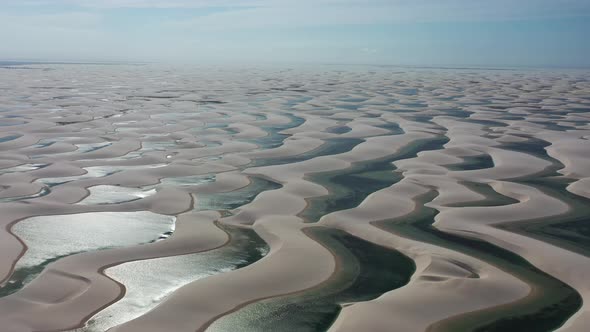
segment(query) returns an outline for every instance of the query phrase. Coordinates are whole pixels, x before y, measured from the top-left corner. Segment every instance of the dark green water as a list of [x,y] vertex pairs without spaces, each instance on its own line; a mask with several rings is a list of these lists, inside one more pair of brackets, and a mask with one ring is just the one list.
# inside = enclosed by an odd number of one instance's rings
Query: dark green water
[[348,104],[339,104],[335,105],[335,107],[352,111],[356,111],[360,108],[364,106],[356,103],[350,103]]
[[357,238],[342,231],[313,226],[307,232],[311,237],[325,246],[339,257],[341,270],[329,282],[296,294],[264,300],[248,306],[220,319],[210,327],[208,331],[234,331],[238,325],[240,331],[326,331],[339,314],[342,304],[373,299],[388,291],[398,288],[406,284],[415,270],[415,266],[412,260],[398,252]]
[[83,152],[83,153],[87,153],[95,151],[108,147],[112,145],[112,143],[108,143],[110,144],[99,146],[93,147],[89,149],[88,150]]
[[[197,202],[197,209],[208,210],[231,210],[243,205],[251,202],[257,195],[266,190],[278,189],[282,186],[277,183],[264,179],[256,177],[252,177],[249,185],[243,188],[230,192],[199,196]],[[0,296],[5,296],[18,290],[35,277],[49,264],[63,257],[54,258],[39,265],[16,270],[11,277],[10,282],[0,289]],[[244,245],[242,249],[247,250],[253,250],[260,252],[259,248],[262,246],[267,246],[264,241],[257,236],[254,231],[235,229],[225,225],[221,227],[229,232],[231,236],[243,238],[246,231],[253,234],[247,235],[250,239],[250,245]],[[235,269],[247,265],[260,258],[253,259],[240,259],[244,265],[237,265]],[[164,234],[164,238],[171,234]],[[248,257],[255,257],[255,255],[248,255]],[[104,250],[109,248],[102,248],[98,250]]]
[[22,136],[23,135],[7,135],[9,136],[0,137],[0,143],[7,142],[18,138]]
[[298,105],[299,104],[305,103],[313,99],[313,97],[308,97],[305,96],[298,98],[287,101],[285,104],[288,108],[291,108]]
[[[144,260],[132,262],[125,266],[115,267],[106,271],[108,275],[126,285],[127,291],[124,298],[105,310],[92,317],[83,328],[71,330],[70,332],[99,332],[110,331],[111,328],[145,313],[163,301],[167,301],[167,296],[183,285],[208,277],[240,268],[251,264],[259,260],[267,253],[269,249],[265,242],[252,230],[218,224],[218,226],[226,231],[230,235],[230,240],[225,246],[208,251],[178,256],[174,256]],[[160,280],[168,280],[163,285]]]
[[258,159],[253,161],[252,166],[263,166],[289,164],[314,158],[315,157],[338,154],[350,151],[354,147],[364,141],[363,139],[355,138],[335,138],[333,139],[327,139],[322,145],[315,149],[298,155],[293,156],[272,158]]
[[7,123],[5,122],[1,122],[0,120],[0,127],[6,127],[20,125],[28,123],[27,121],[12,121]]
[[[230,242],[226,245],[220,248],[201,253],[210,257],[208,264],[214,270],[218,273],[229,270],[238,269],[254,263],[266,255],[269,249],[268,244],[257,235],[255,231],[248,229],[240,228],[228,225],[220,224],[219,227],[228,233],[230,237]],[[15,270],[6,284],[0,288],[0,298],[9,295],[19,290],[35,278],[50,264],[62,258],[73,255],[78,253],[72,253],[62,256],[57,256],[38,265],[22,268]],[[105,247],[96,250],[107,250],[111,247]]]
[[486,154],[482,154],[482,155],[463,157],[463,162],[459,164],[446,166],[449,170],[454,171],[472,170],[492,168],[494,167],[494,162],[490,155]]
[[337,100],[344,102],[356,103],[360,103],[364,102],[368,100],[367,98],[356,98],[352,97],[354,98],[340,98]]
[[424,103],[419,102],[416,102],[412,103],[399,103],[399,105],[401,105],[405,107],[416,108],[420,109],[424,109],[428,107],[428,105]]
[[[210,331],[228,331],[238,325],[242,331],[317,331],[326,330],[333,322],[340,311],[342,303],[363,301],[377,297],[386,292],[405,285],[415,270],[412,260],[398,252],[357,238],[341,231],[315,227],[310,236],[333,252],[341,263],[342,270],[329,281],[310,290],[294,295],[264,300],[247,306],[217,321],[210,327]],[[313,200],[310,206],[304,213],[307,219],[316,221],[323,215],[337,210],[355,207],[371,193],[395,183],[401,178],[400,174],[394,172],[392,161],[415,157],[419,151],[439,149],[449,140],[445,137],[437,137],[432,139],[422,140],[391,157],[359,163],[346,170],[322,174],[322,182],[333,195]]]
[[563,178],[556,172],[564,167],[562,163],[548,155],[545,148],[551,144],[539,139],[529,138],[527,142],[504,144],[503,148],[521,152],[552,162],[551,166],[539,174],[521,179],[517,179],[517,182],[536,188],[548,195],[567,203],[572,208],[567,213],[554,217],[498,225],[498,227],[539,239],[552,244],[590,257],[590,200],[584,197],[573,194],[566,189],[571,180]]
[[308,221],[314,222],[324,215],[336,211],[356,207],[370,194],[376,191],[390,186],[401,179],[401,174],[393,171],[395,170],[394,161],[415,157],[419,151],[423,151],[441,149],[448,141],[448,137],[438,137],[419,141],[411,146],[392,156],[381,159],[358,163],[347,169],[339,171],[314,174],[310,176],[310,180],[327,188],[330,192],[329,196],[312,198],[308,200],[308,207],[300,215]]
[[[410,218],[403,222],[392,222],[381,226],[397,233],[418,240],[444,246],[484,260],[514,275],[525,282],[537,285],[540,290],[534,297],[521,300],[504,307],[462,315],[459,319],[440,324],[449,331],[551,331],[560,326],[580,308],[582,301],[580,295],[572,288],[566,284],[539,270],[521,257],[506,250],[486,242],[441,232],[431,226],[437,212],[424,206],[421,217]],[[565,190],[566,183],[550,180],[563,165],[560,162],[548,156],[545,149],[550,143],[537,139],[530,138],[525,142],[503,144],[502,148],[529,154],[552,162],[553,166],[534,176],[515,180],[521,183],[534,186],[573,205],[573,213],[569,216],[561,216],[551,221],[512,223],[499,226],[525,235],[542,237],[544,241],[560,243],[563,247],[564,242],[569,242],[568,248],[582,250],[588,254],[590,240],[588,222],[588,203],[586,199],[578,197]],[[494,206],[517,203],[517,201],[496,192],[486,184],[467,183],[468,187],[489,197],[482,202],[476,202],[470,206]],[[469,161],[476,168],[484,168],[492,166],[484,159]]]
[[379,125],[375,126],[381,128],[391,131],[390,132],[388,135],[399,135],[405,133],[401,127],[400,128],[399,124],[391,122],[389,122]]
[[[578,293],[569,286],[541,271],[519,256],[499,247],[483,241],[462,237],[441,232],[431,226],[437,211],[425,207],[425,214],[413,222],[397,224],[396,232],[418,240],[444,246],[487,261],[531,284],[537,285],[544,290],[534,297],[515,302],[505,309],[486,310],[470,314],[473,319],[463,317],[448,331],[471,331],[475,329],[483,331],[523,331],[523,326],[527,326],[536,331],[549,331],[559,326],[581,307],[581,299]],[[332,194],[326,199],[311,200],[309,208],[303,214],[309,220],[331,212],[356,206],[369,194],[399,181],[399,175],[394,172],[392,161],[415,157],[417,152],[442,148],[446,141],[444,137],[425,142],[410,148],[402,154],[381,160],[361,163],[346,170],[326,174],[319,178],[314,175],[313,180],[327,187]],[[470,187],[488,196],[484,201],[477,202],[477,206],[512,204],[515,200],[497,193],[488,184],[472,184]],[[469,169],[479,169],[493,167],[493,162],[489,156],[478,156],[466,159],[462,166]],[[538,150],[536,143],[518,147],[527,150]]]
[[49,187],[42,187],[40,191],[36,193],[31,195],[19,196],[8,197],[0,198],[0,203],[7,202],[11,202],[24,200],[41,197],[45,196],[51,193],[51,191]]
[[328,128],[328,129],[325,131],[329,133],[340,134],[346,133],[351,131],[351,128],[347,126],[343,125],[341,126],[337,126]]
[[219,261],[220,266],[216,270],[220,272],[230,269],[238,269],[249,265],[264,257],[269,250],[269,246],[254,230],[227,225],[219,223],[218,226],[229,234],[230,238],[230,241],[226,246],[213,250],[218,252],[220,257],[224,257],[226,258]]
[[258,177],[250,177],[251,183],[244,187],[233,191],[220,193],[205,194],[197,196],[196,209],[201,210],[232,210],[250,202],[259,194],[263,191],[277,189],[283,186],[279,183]]
[[520,222],[516,222],[497,225],[497,227],[505,229],[541,240],[574,252],[590,257],[590,200],[584,197],[576,195],[568,191],[566,188],[569,183],[566,181],[549,180],[545,181],[541,180],[527,182],[526,184],[531,185],[547,194],[560,200],[570,205],[571,209],[567,213],[553,217],[539,219]]
[[551,145],[549,142],[543,140],[525,136],[520,136],[528,140],[522,142],[518,142],[502,143],[501,148],[518,152],[526,153],[546,160],[550,158],[554,162],[558,162],[558,161],[548,156],[545,148]]
[[577,128],[570,126],[566,126],[560,125],[556,123],[547,121],[529,121],[529,122],[538,124],[543,125],[546,129],[556,131],[576,130],[575,129]]
[[525,120],[525,118],[524,116],[514,115],[505,114],[501,114],[498,118],[504,120],[519,120],[517,121]]
[[[522,299],[505,306],[483,310],[465,314],[456,319],[452,319],[436,324],[444,330],[456,332],[469,331],[496,331],[500,332],[543,331],[551,331],[560,326],[581,307],[582,301],[580,296],[573,288],[538,269],[523,258],[505,249],[481,240],[464,237],[439,231],[432,226],[434,219],[438,212],[431,208],[423,207],[420,211],[399,219],[382,222],[378,225],[384,229],[408,238],[445,247],[485,261],[511,274],[527,283],[536,285],[537,291],[533,296]],[[424,201],[428,201],[435,196],[431,193],[425,197]]]
[[[449,204],[445,206],[452,207],[486,206],[499,206],[518,203],[518,200],[512,198],[501,194],[497,192],[487,183],[481,183],[464,181],[459,183],[471,190],[486,197],[481,200],[470,202],[459,202],[455,204]],[[493,160],[488,154],[481,154],[483,155],[464,157],[462,162],[458,164],[445,166],[452,171],[487,169],[495,166]]]
[[446,207],[459,207],[482,206],[500,206],[518,203],[519,201],[510,197],[501,194],[495,191],[490,185],[486,183],[466,182],[461,182],[461,186],[462,185],[475,192],[485,196],[485,198],[481,200],[470,202],[460,202],[453,204],[447,204]]
[[406,88],[408,89],[404,89],[397,91],[397,92],[403,95],[413,96],[418,94],[418,89],[414,88]]
[[439,110],[445,113],[447,115],[455,117],[464,119],[469,118],[472,113],[473,115],[473,112],[467,111],[460,109],[450,109],[446,110]]
[[509,125],[507,124],[502,122],[490,120],[478,119],[469,118],[466,122],[479,124],[488,127],[506,127]]
[[0,298],[11,294],[19,290],[32,280],[38,276],[45,268],[49,264],[58,260],[64,257],[72,255],[73,254],[69,254],[65,256],[59,256],[46,261],[41,264],[35,266],[25,267],[15,270],[10,277],[4,286],[0,287]]
[[413,121],[423,123],[429,123],[434,124],[432,121],[434,116],[428,115],[411,114],[407,117]]
[[264,149],[268,149],[275,148],[282,145],[284,140],[291,135],[284,134],[280,134],[281,131],[297,127],[304,123],[306,119],[287,113],[280,113],[284,116],[289,117],[291,121],[289,123],[281,125],[263,126],[260,128],[267,132],[267,136],[266,136],[252,140],[252,142]]

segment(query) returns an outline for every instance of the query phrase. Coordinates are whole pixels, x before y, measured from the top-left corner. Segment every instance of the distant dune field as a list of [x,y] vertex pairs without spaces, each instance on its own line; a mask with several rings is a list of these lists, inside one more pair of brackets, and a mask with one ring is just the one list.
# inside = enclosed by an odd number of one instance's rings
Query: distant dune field
[[459,69],[324,66],[284,69],[256,68],[232,69],[146,65],[32,64],[0,68],[0,331],[13,332],[52,331],[98,332],[201,331],[438,331],[588,331],[590,317],[590,75],[581,71]]

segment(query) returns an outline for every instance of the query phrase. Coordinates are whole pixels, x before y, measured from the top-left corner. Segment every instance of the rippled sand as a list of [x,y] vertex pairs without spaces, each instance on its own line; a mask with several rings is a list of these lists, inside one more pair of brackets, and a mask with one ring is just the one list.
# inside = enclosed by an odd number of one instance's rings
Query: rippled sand
[[45,331],[454,331],[586,331],[590,323],[590,149],[590,75],[580,71],[432,69],[381,67],[245,68],[241,70],[118,65],[33,65],[22,69],[0,68],[0,219],[0,327],[6,332]]

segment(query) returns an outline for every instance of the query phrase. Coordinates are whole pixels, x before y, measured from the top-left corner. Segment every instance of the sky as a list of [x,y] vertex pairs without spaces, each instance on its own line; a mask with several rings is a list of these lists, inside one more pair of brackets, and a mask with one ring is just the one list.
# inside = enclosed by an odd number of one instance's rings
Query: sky
[[525,66],[590,67],[590,0],[168,0],[0,0],[0,60],[95,61],[112,61],[190,63],[315,63],[438,66]]

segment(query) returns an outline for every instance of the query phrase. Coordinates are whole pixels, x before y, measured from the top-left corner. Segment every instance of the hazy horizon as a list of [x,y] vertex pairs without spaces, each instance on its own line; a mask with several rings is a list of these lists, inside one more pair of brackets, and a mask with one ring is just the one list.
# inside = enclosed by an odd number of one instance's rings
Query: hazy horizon
[[542,1],[527,0],[516,3],[506,0],[490,2],[457,0],[447,1],[355,0],[287,1],[256,0],[240,1],[181,0],[173,1],[141,0],[103,1],[84,0],[78,1],[9,0],[0,2],[4,11],[0,15],[0,34],[4,41],[0,46],[0,60],[95,62],[126,62],[251,64],[255,63],[288,64],[361,64],[419,66],[577,67],[590,67],[590,45],[586,41],[585,31],[590,31],[590,3],[582,0]]

